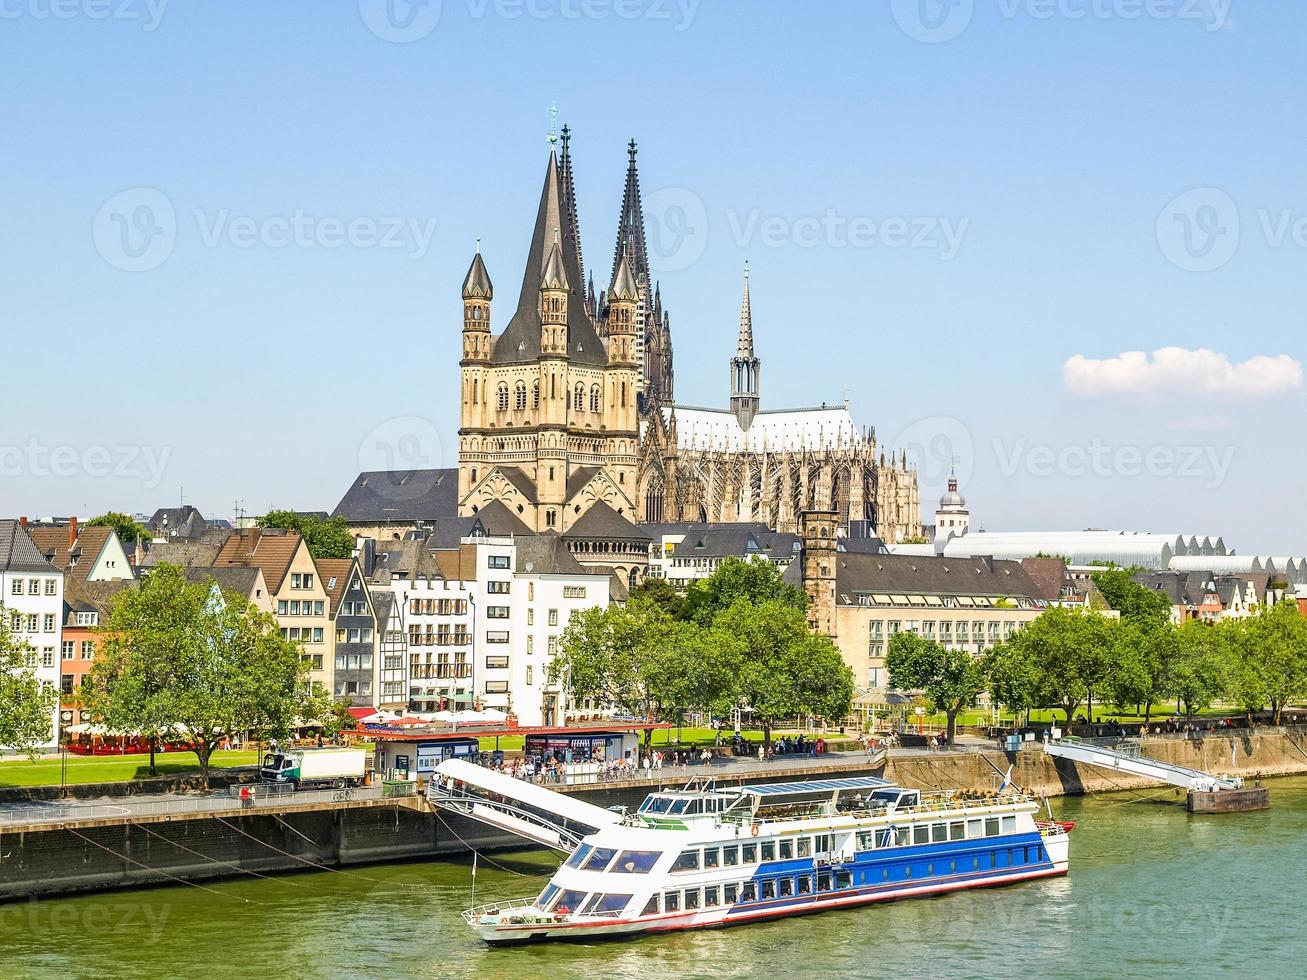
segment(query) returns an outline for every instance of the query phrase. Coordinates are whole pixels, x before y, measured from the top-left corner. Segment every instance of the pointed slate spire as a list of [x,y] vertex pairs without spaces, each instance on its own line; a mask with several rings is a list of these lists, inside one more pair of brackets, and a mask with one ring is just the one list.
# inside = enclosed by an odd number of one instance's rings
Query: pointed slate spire
[[479,249],[478,239],[477,250],[464,281],[462,295],[464,299],[475,299],[479,298],[489,300],[493,299],[493,287]]
[[731,359],[732,392],[730,402],[732,411],[736,416],[742,430],[748,431],[760,407],[760,361],[754,353],[748,267],[746,261],[742,306],[736,356]]
[[629,254],[633,273],[638,283],[643,275],[647,281],[650,276],[636,158],[637,150],[636,142],[633,138],[628,145],[628,164],[613,264],[612,281],[616,280],[619,265],[623,256]]
[[610,302],[637,302],[639,297],[639,288],[629,260],[629,255],[623,254],[620,259],[609,293]]
[[555,236],[545,263],[540,284],[541,289],[559,290],[566,291],[570,289],[564,260],[557,229],[555,229]]
[[598,309],[594,280],[593,270],[589,274],[587,295],[586,302],[588,311],[593,317]]

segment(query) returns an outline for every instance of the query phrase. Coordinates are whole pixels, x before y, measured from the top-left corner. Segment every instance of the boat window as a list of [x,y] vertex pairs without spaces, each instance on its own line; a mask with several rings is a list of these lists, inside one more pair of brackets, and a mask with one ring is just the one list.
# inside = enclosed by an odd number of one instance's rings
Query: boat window
[[666,892],[663,897],[664,901],[664,912],[674,912],[679,911],[680,905],[680,899],[679,892]]
[[609,893],[595,896],[589,904],[587,911],[599,915],[615,916],[620,914],[630,902],[632,895],[624,894]]
[[776,855],[775,850],[775,841],[768,841],[761,844],[761,860],[765,862],[775,860]]
[[672,801],[666,797],[654,796],[647,799],[641,808],[641,812],[666,813],[671,805]]
[[788,860],[794,858],[793,850],[794,840],[787,838],[779,841],[779,858],[783,860]]
[[536,903],[536,907],[543,910],[548,908],[558,893],[559,891],[558,887],[552,884],[548,884],[543,890]]
[[684,893],[684,906],[687,911],[699,909],[700,905],[700,891],[697,889],[687,889]]
[[752,864],[757,863],[757,844],[744,844],[742,847],[742,864]]
[[792,878],[782,878],[779,882],[779,893],[781,897],[791,897],[794,893],[794,882]]
[[894,835],[895,833],[893,828],[887,828],[876,832],[878,836],[878,847],[889,847],[894,845]]
[[587,870],[601,871],[605,869],[617,853],[615,849],[609,848],[596,848],[585,862],[582,869]]
[[775,880],[766,880],[761,883],[761,897],[765,900],[776,898],[776,884]]
[[811,856],[812,850],[812,839],[808,837],[800,837],[797,842],[797,857],[803,858]]
[[612,873],[621,873],[642,874],[650,872],[660,856],[662,852],[650,851],[623,851],[612,868]]
[[828,891],[830,888],[830,872],[819,872],[817,876],[817,890],[820,892]]
[[909,842],[909,831],[906,826],[901,828],[894,828],[895,840],[896,846],[906,846]]
[[720,866],[720,853],[719,849],[715,847],[705,848],[703,854],[703,866],[706,868],[715,868]]
[[657,915],[659,911],[659,896],[656,894],[651,896],[642,911],[641,915],[646,916]]
[[561,893],[556,904],[552,910],[558,914],[566,914],[577,911],[582,905],[587,893],[580,891],[566,890]]
[[983,836],[983,825],[982,820],[977,818],[967,820],[967,838],[977,838]]
[[811,876],[804,875],[798,877],[798,887],[797,889],[799,894],[807,894],[811,892],[811,887],[812,883]]
[[824,835],[817,835],[815,839],[815,849],[817,853],[828,852],[831,848],[831,840],[830,835],[822,834]]
[[739,862],[739,848],[735,845],[722,847],[723,863],[724,866],[736,866]]
[[581,844],[564,865],[567,867],[572,868],[579,868],[593,849],[591,845]]
[[997,836],[999,833],[999,817],[985,818],[985,836]]
[[729,884],[724,886],[724,904],[731,905],[737,901],[738,895],[738,886],[735,884]]
[[857,849],[861,851],[870,850],[874,848],[875,844],[875,836],[873,831],[860,831],[857,835]]
[[932,842],[942,842],[947,840],[947,824],[942,823],[932,824]]
[[677,872],[693,870],[698,870],[700,866],[699,853],[698,849],[691,849],[682,852],[670,870],[673,872]]
[[930,826],[926,824],[916,824],[913,829],[913,844],[922,844],[929,843],[930,830]]
[[1016,820],[1015,816],[1002,816],[1002,831],[1004,834],[1013,833],[1016,831]]
[[756,883],[752,882],[746,882],[741,887],[741,901],[746,902],[752,902],[756,900],[757,894]]
[[836,889],[847,889],[852,887],[852,876],[851,872],[845,871],[835,872],[835,885]]
[[965,825],[963,821],[955,821],[950,823],[949,830],[949,840],[961,840],[965,838]]
[[711,908],[719,905],[719,889],[715,886],[711,886],[704,889],[704,904],[705,908]]

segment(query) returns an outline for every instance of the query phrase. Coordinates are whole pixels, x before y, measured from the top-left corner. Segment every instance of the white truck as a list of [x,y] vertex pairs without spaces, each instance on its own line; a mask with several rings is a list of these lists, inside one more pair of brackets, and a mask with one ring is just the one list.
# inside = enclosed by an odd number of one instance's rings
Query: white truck
[[296,789],[305,788],[358,786],[362,784],[367,766],[367,754],[364,749],[344,748],[314,749],[269,752],[264,756],[260,770],[260,777],[266,783],[292,783]]

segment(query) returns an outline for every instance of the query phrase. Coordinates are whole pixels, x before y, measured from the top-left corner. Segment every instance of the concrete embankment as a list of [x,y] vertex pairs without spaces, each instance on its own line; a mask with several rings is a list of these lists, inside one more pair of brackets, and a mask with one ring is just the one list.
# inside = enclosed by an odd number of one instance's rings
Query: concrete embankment
[[[469,847],[490,851],[523,847],[521,840],[462,818],[415,809],[407,802],[366,807],[275,814],[259,813],[135,823],[127,816],[117,823],[29,830],[6,825],[0,835],[0,901],[238,876],[254,871],[263,874],[395,860],[420,860],[467,854]],[[873,773],[907,786],[932,789],[989,788],[995,786],[995,771],[977,751],[956,753],[895,755],[881,765],[855,755],[831,757],[829,764],[790,769],[781,761],[764,776],[757,771],[712,773],[720,784]],[[1248,778],[1307,773],[1307,746],[1284,734],[1210,735],[1202,739],[1146,739],[1142,754],[1178,765]],[[988,761],[1004,772],[1011,764],[1014,784],[1045,796],[1156,787],[1163,784],[1047,757],[1039,745],[1015,753],[987,752]],[[636,806],[651,789],[649,783],[569,787],[567,791],[599,806]],[[673,786],[691,775],[681,771],[663,771],[664,782]]]

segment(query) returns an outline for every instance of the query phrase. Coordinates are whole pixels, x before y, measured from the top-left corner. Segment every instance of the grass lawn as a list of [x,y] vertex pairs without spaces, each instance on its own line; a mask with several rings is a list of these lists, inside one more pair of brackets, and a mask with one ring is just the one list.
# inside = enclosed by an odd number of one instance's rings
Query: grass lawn
[[[71,785],[128,781],[149,777],[149,754],[117,756],[86,757],[69,754],[67,758],[67,783]],[[58,785],[63,781],[62,759],[45,757],[32,762],[25,758],[0,760],[0,788]],[[198,773],[198,764],[193,753],[163,753],[156,755],[156,770],[159,776],[188,775]],[[251,765],[257,762],[260,753],[252,751],[216,751],[212,757],[212,769]]]

